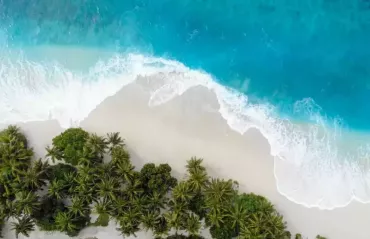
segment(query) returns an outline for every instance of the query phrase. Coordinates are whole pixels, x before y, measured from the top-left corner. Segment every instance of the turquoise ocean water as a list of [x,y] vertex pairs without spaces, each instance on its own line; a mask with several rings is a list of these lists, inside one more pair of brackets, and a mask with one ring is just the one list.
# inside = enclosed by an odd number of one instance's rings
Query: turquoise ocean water
[[[367,168],[359,164],[368,159],[368,146],[364,136],[348,149],[343,149],[345,139],[339,132],[343,128],[347,131],[366,132],[370,129],[370,0],[263,0],[259,1],[241,0],[72,0],[67,2],[58,0],[0,0],[0,47],[2,52],[0,74],[0,98],[3,102],[1,112],[8,117],[7,121],[40,119],[53,116],[66,122],[74,112],[59,103],[50,108],[51,96],[44,92],[63,88],[70,89],[57,94],[79,94],[82,104],[88,105],[87,114],[107,96],[113,94],[123,86],[114,76],[129,75],[136,70],[145,70],[149,74],[178,71],[184,73],[188,84],[209,85],[208,79],[230,89],[218,100],[226,106],[220,110],[234,129],[244,124],[242,132],[250,126],[259,128],[268,139],[275,157],[275,175],[278,180],[278,189],[289,198],[305,205],[326,208],[344,205],[354,198],[364,202],[370,200],[370,185]],[[17,58],[24,49],[41,49],[49,46],[91,49],[97,51],[117,53],[120,57],[101,62],[87,72],[74,72],[65,66],[56,67],[44,62],[30,61],[24,56]],[[106,88],[106,95],[93,99],[88,97],[89,90],[94,90],[91,82],[98,82]],[[46,107],[48,111],[26,112],[21,106],[26,100],[38,102],[38,107]],[[285,125],[282,119],[311,122],[314,126],[308,130],[291,124]],[[106,66],[104,74],[98,74],[97,66]],[[284,179],[278,175],[284,175],[289,168],[292,176]],[[301,177],[300,183],[292,184],[292,178]],[[223,90],[218,86],[212,88],[222,95]],[[78,57],[70,51],[70,59]],[[31,75],[22,79],[22,72]],[[238,103],[238,110],[229,106]],[[76,89],[84,90],[84,94],[78,93]],[[63,103],[74,105],[66,99]],[[17,91],[23,92],[17,99]],[[33,55],[42,55],[35,50]],[[323,180],[328,183],[319,186]]]

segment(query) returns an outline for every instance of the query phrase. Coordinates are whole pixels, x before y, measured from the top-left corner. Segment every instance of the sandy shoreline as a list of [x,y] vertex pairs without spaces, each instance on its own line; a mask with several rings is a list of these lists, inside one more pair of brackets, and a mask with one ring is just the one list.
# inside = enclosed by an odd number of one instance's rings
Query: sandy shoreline
[[[292,233],[301,232],[305,237],[314,238],[318,233],[331,239],[345,239],[349,238],[362,239],[369,239],[370,229],[367,225],[370,218],[370,205],[353,202],[348,207],[329,210],[309,209],[291,202],[278,193],[273,173],[273,159],[266,139],[256,130],[250,130],[243,136],[231,130],[218,112],[218,104],[214,94],[204,88],[198,87],[189,90],[182,95],[169,102],[154,108],[148,108],[148,85],[134,83],[124,88],[114,96],[107,99],[96,108],[81,124],[82,128],[102,134],[113,131],[119,131],[126,140],[129,149],[133,157],[133,162],[138,168],[148,161],[155,162],[169,162],[177,177],[183,177],[186,160],[193,156],[203,157],[206,166],[211,176],[216,176],[235,179],[239,182],[241,191],[260,193],[270,199],[276,207],[284,216]],[[51,142],[52,138],[62,130],[56,121],[32,122],[24,124],[19,124],[29,137],[30,141],[39,156],[44,155],[44,147]],[[99,231],[89,228],[83,231],[80,237],[90,237],[107,238],[109,232]],[[32,234],[32,238],[48,238],[36,232]],[[109,238],[122,238],[117,233],[109,234]],[[151,238],[140,233],[137,238]],[[52,236],[49,238],[68,238],[59,236]],[[12,233],[4,238],[14,238]]]

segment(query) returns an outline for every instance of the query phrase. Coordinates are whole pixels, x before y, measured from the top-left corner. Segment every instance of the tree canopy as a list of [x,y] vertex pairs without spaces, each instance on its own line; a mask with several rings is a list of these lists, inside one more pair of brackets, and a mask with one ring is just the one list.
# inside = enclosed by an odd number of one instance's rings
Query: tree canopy
[[[186,164],[186,178],[178,179],[172,176],[172,169],[169,164],[146,163],[141,169],[136,169],[124,142],[119,133],[109,133],[106,137],[87,132],[80,128],[69,128],[52,140],[52,145],[47,147],[47,154],[44,159],[33,159],[33,150],[29,146],[27,139],[18,127],[10,126],[0,133],[0,233],[6,220],[14,218],[11,228],[17,237],[21,234],[28,237],[36,227],[44,231],[59,231],[71,236],[77,236],[80,231],[87,226],[107,226],[110,220],[116,221],[118,226],[117,230],[124,236],[134,235],[141,230],[151,230],[155,238],[180,239],[202,239],[202,231],[209,230],[213,239],[229,239],[233,238],[246,239],[290,239],[291,235],[286,226],[283,216],[278,213],[271,202],[261,195],[239,192],[238,183],[230,179],[213,178],[209,176],[201,158],[192,157]],[[95,212],[98,216],[95,222],[91,223],[90,214]],[[299,233],[293,238],[303,238]],[[321,235],[316,238],[325,239]],[[108,158],[106,163],[103,159]]]
[[67,163],[69,163],[73,165],[77,165],[83,153],[89,138],[89,133],[80,128],[71,128],[66,130],[52,140],[52,148],[49,148],[48,153],[49,156],[58,160],[63,160]]

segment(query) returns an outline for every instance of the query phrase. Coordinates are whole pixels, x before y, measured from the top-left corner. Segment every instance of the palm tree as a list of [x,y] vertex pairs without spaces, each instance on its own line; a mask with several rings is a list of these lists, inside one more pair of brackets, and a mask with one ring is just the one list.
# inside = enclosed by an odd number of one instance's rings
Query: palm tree
[[140,230],[139,225],[137,225],[131,222],[127,221],[119,221],[120,227],[116,229],[119,230],[124,237],[128,237],[132,235],[135,237],[136,237],[136,234],[134,234]]
[[48,189],[48,195],[55,198],[59,200],[64,198],[65,197],[65,193],[66,183],[62,180],[54,179],[53,182],[52,180]]
[[186,167],[189,174],[192,174],[194,170],[203,171],[205,171],[206,170],[204,166],[202,166],[203,159],[201,158],[192,157],[191,159],[187,161],[187,163]]
[[238,238],[243,239],[266,239],[267,237],[267,235],[263,233],[262,234],[258,228],[256,228],[242,227]]
[[237,201],[228,211],[226,216],[228,217],[231,223],[233,228],[235,228],[238,233],[242,225],[243,227],[247,220],[248,214],[247,210],[240,201]]
[[13,158],[14,159],[18,161],[24,162],[27,166],[30,162],[32,157],[33,157],[34,153],[33,154],[33,149],[30,149],[24,148],[22,143],[18,143],[17,145],[14,145]]
[[182,201],[188,203],[192,199],[193,195],[190,185],[186,182],[180,182],[179,184],[174,187],[172,192],[173,198],[177,201]]
[[48,176],[49,171],[50,167],[50,165],[48,161],[44,161],[40,158],[41,159],[36,160],[33,165],[34,170],[38,172],[44,176]]
[[173,228],[177,231],[181,229],[185,229],[186,223],[186,221],[188,217],[188,203],[184,201],[171,199],[168,204],[170,208],[169,211],[164,214],[167,221],[169,228]]
[[86,202],[86,203],[90,204],[95,198],[97,196],[96,191],[97,187],[96,186],[99,181],[100,181],[99,176],[97,173],[97,169],[84,166],[80,166],[78,172],[77,176],[74,181],[75,185],[74,186],[74,193],[79,196],[85,198]]
[[188,203],[187,203],[183,201],[177,201],[173,199],[170,199],[168,204],[170,208],[170,211],[174,212],[174,213],[179,215],[182,216],[187,214],[188,207]]
[[290,234],[290,232],[286,230],[287,226],[285,221],[283,221],[283,216],[276,214],[270,214],[268,218],[269,222],[269,224],[268,224],[271,231],[273,231],[273,237],[271,238],[286,238],[288,234],[289,236]]
[[96,196],[96,192],[95,181],[88,181],[88,179],[84,177],[80,177],[80,174],[75,180],[75,184],[76,184],[73,189],[74,191],[73,190],[74,195],[78,196],[84,199],[87,204],[90,204],[94,200]]
[[55,225],[57,229],[58,230],[62,232],[72,233],[76,231],[77,230],[77,226],[74,223],[74,218],[71,213],[67,212],[58,212],[58,213],[55,218]]
[[113,201],[113,208],[116,209],[112,211],[112,214],[117,217],[124,214],[127,209],[129,208],[130,202],[127,200],[121,197],[117,197],[117,199]]
[[186,218],[184,215],[184,214],[174,211],[169,211],[164,214],[164,215],[168,224],[170,228],[174,228],[176,232],[180,230],[184,227],[184,218]]
[[54,164],[55,162],[55,160],[62,160],[63,156],[63,153],[57,150],[57,148],[48,146],[45,148],[47,153],[46,152],[46,157],[51,159]]
[[21,234],[27,237],[29,237],[29,233],[33,231],[34,229],[34,223],[33,219],[29,216],[25,216],[21,218],[16,219],[19,221],[17,222],[12,222],[12,225],[11,230],[14,230],[16,235],[16,238],[18,238],[19,234]]
[[150,211],[152,212],[147,212],[142,215],[142,219],[143,227],[146,231],[150,230],[154,230],[155,226],[158,222],[158,221],[160,214],[158,211]]
[[157,223],[155,224],[154,233],[153,233],[156,237],[157,238],[162,238],[164,236],[168,235],[168,233],[170,229],[168,225],[167,221],[164,215],[162,215],[157,219]]
[[5,131],[8,135],[14,135],[12,136],[22,137],[22,136],[24,137],[22,133],[20,133],[20,128],[18,126],[14,125],[9,125]]
[[222,209],[220,208],[211,208],[208,213],[206,219],[207,225],[212,225],[218,227],[220,227],[220,225],[224,224],[224,214]]
[[89,167],[97,162],[101,162],[101,158],[97,159],[97,157],[99,157],[92,147],[90,146],[84,146],[82,150],[82,153],[81,151],[79,152],[78,161],[78,165],[85,167]]
[[259,230],[259,234],[264,235],[264,238],[283,238],[286,234],[285,228],[286,228],[285,224],[282,219],[283,218],[279,215],[273,214],[266,214],[262,212],[258,212],[253,214],[248,218],[248,222],[245,224],[244,228],[246,228],[250,230],[254,229],[258,229]]
[[87,202],[91,203],[95,198],[97,196],[96,191],[97,187],[96,186],[99,182],[100,180],[97,168],[88,167],[84,166],[80,166],[78,172],[77,176],[74,181],[75,182],[74,193],[81,196],[86,198]]
[[0,169],[1,175],[9,179],[12,178],[16,178],[20,176],[25,168],[27,164],[27,163],[13,159],[7,159],[9,160],[4,160]]
[[120,136],[118,132],[114,132],[112,133],[108,133],[107,136],[108,139],[107,142],[109,146],[109,152],[112,152],[112,149],[118,146],[122,147],[125,146],[124,141]]
[[102,199],[97,201],[94,207],[94,211],[98,214],[100,215],[107,214],[111,214],[113,210],[113,205],[111,200],[107,199]]
[[69,207],[70,212],[75,216],[82,216],[86,215],[89,211],[89,208],[84,199],[80,197],[74,196],[72,198],[72,202],[70,206]]
[[141,181],[137,178],[133,178],[132,180],[128,181],[128,182],[124,191],[125,195],[132,201],[136,200],[134,199],[139,199],[144,191],[142,187]]
[[123,177],[123,178],[126,182],[131,181],[134,177],[135,173],[134,168],[135,168],[131,163],[129,160],[125,160],[117,162],[116,167],[116,171],[119,176]]
[[3,141],[10,137],[15,139],[22,144],[23,147],[26,148],[28,147],[27,142],[27,140],[25,136],[20,132],[20,128],[18,126],[14,125],[9,125],[4,131],[0,132],[0,141]]
[[107,162],[109,163],[104,163],[100,165],[99,166],[99,175],[103,178],[110,177],[114,177],[116,176],[115,172],[116,170],[115,165],[111,162]]
[[88,188],[90,189],[85,189],[85,191],[79,191],[77,188],[75,195],[81,199],[85,204],[90,205],[94,201],[96,200],[96,196],[93,188]]
[[6,178],[0,177],[0,184],[2,188],[1,189],[1,193],[0,197],[9,198],[11,198],[13,195],[14,194],[13,189],[12,189],[10,180]]
[[68,193],[71,194],[73,194],[75,192],[75,188],[77,183],[75,179],[76,177],[76,172],[67,172],[63,174],[63,180],[62,180],[65,185],[65,189],[68,189]]
[[193,169],[188,180],[188,182],[193,190],[197,192],[198,192],[202,189],[203,189],[208,185],[209,181],[209,177],[206,171],[205,170],[201,170],[196,168],[197,169]]
[[8,181],[9,186],[11,189],[13,194],[16,194],[23,191],[25,191],[29,190],[24,188],[24,184],[22,182],[22,178],[20,177],[18,177],[12,180],[13,181]]
[[208,209],[205,204],[205,198],[203,193],[201,192],[197,192],[191,200],[189,204],[189,210],[196,214],[197,215],[201,218],[201,221],[205,217],[208,211]]
[[112,177],[107,177],[109,178],[104,178],[96,185],[97,187],[97,192],[99,195],[99,196],[105,198],[103,199],[107,199],[114,200],[119,191],[120,187],[119,183],[117,179]]
[[145,196],[145,202],[144,204],[148,211],[159,211],[162,209],[164,209],[167,203],[167,198],[163,195],[158,192],[154,191],[154,192],[150,194]]
[[16,217],[18,216],[16,211],[16,207],[15,206],[14,201],[12,201],[6,198],[5,203],[4,202],[0,204],[0,208],[1,216],[5,218],[6,219],[8,219],[12,217]]
[[130,162],[130,155],[128,151],[122,146],[117,146],[113,148],[111,152],[112,162],[115,166],[116,165],[122,161],[127,164],[128,163]]
[[135,235],[136,232],[140,230],[139,226],[141,222],[142,215],[140,211],[136,208],[131,208],[127,210],[126,210],[123,215],[121,215],[118,219],[120,226],[119,230],[120,230],[122,234],[126,236]]
[[219,179],[212,179],[208,186],[206,188],[204,193],[205,195],[205,199],[207,206],[212,207],[217,207],[225,203],[229,202],[236,196],[236,192],[233,187],[233,183],[232,180],[227,180],[227,181]]
[[29,168],[24,174],[22,181],[24,188],[26,188],[33,191],[37,190],[46,185],[46,181],[48,172],[47,173],[48,168],[48,164],[47,163],[45,164],[41,162],[41,160],[38,161],[37,160],[33,167]]
[[76,181],[82,181],[86,183],[90,183],[91,185],[89,186],[93,186],[94,184],[99,178],[96,177],[98,172],[97,173],[97,168],[93,168],[88,166],[82,165],[81,164],[78,168],[78,172]]
[[191,213],[187,219],[186,224],[186,231],[190,234],[188,235],[194,236],[198,236],[201,228],[201,223],[200,218],[196,215]]
[[94,133],[90,135],[87,141],[87,145],[92,148],[92,150],[96,153],[98,157],[103,158],[104,155],[107,148],[107,145],[108,143],[105,137],[101,136],[98,136],[98,135]]
[[16,200],[14,201],[17,214],[19,215],[23,213],[23,214],[27,214],[30,215],[34,212],[37,211],[40,205],[39,200],[38,202],[38,197],[35,193],[31,192],[20,192],[16,194]]

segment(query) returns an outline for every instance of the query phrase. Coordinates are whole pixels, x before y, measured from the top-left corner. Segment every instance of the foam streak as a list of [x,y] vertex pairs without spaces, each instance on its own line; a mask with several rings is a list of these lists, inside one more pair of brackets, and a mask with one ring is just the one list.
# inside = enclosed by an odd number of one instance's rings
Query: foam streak
[[312,124],[299,124],[280,117],[273,106],[269,104],[253,104],[248,101],[248,97],[219,84],[207,73],[191,69],[176,61],[136,54],[112,56],[108,61],[100,61],[86,73],[74,72],[55,64],[44,64],[33,62],[21,57],[15,60],[6,59],[0,62],[0,123],[10,123],[54,119],[64,128],[77,125],[83,120],[106,98],[113,95],[123,87],[133,82],[140,76],[153,79],[160,74],[164,82],[153,90],[148,104],[153,107],[163,104],[182,94],[192,87],[203,86],[214,92],[220,105],[219,112],[233,130],[243,134],[253,127],[260,130],[271,146],[271,153],[275,158],[274,172],[279,192],[291,200],[307,207],[318,207],[322,209],[329,209],[345,206],[353,200],[366,203],[370,202],[370,174],[367,168],[360,166],[360,162],[366,162],[370,151],[369,145],[362,145],[344,149],[340,146],[343,140],[340,124],[335,122],[328,128],[328,123],[312,100],[305,99],[295,105],[296,111],[309,115]]

